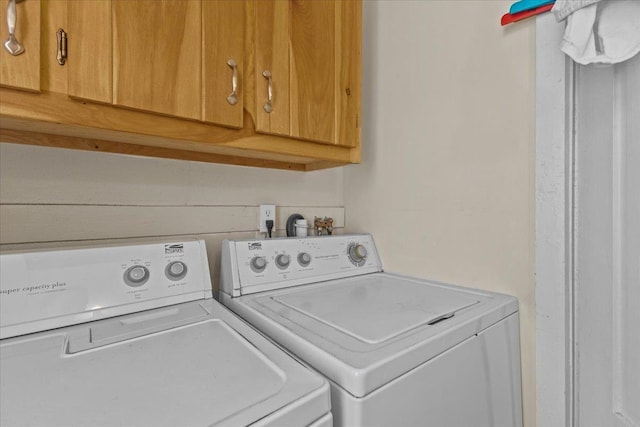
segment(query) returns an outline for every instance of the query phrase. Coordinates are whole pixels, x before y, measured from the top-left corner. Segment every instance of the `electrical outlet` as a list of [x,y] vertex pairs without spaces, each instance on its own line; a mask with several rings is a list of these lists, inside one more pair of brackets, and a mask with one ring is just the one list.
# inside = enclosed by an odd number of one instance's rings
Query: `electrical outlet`
[[276,205],[259,205],[259,232],[267,232],[266,221],[269,220],[274,220],[274,230],[275,232],[276,209]]

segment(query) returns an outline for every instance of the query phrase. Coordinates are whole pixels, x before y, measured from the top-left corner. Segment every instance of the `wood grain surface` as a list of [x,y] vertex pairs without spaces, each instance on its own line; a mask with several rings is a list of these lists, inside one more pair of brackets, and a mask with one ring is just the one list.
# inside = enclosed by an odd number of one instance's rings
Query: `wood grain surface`
[[81,98],[111,104],[113,100],[113,64],[111,0],[94,0],[90,1],[68,1],[68,44],[70,53],[67,64],[68,72],[68,94],[73,97]]
[[[255,53],[256,129],[260,132],[283,135],[290,135],[290,37],[290,1],[269,1],[252,2],[256,10],[254,23],[248,21],[247,25],[255,25]],[[265,70],[271,71],[272,76],[273,88],[272,113],[267,113],[263,107],[268,99],[268,80],[262,75]]]
[[336,143],[336,95],[335,91],[336,81],[336,25],[335,12],[337,3],[332,0],[307,1],[291,1],[291,34],[290,38],[291,96],[291,136],[317,141]]
[[[41,31],[40,25],[41,19],[41,0],[29,0],[16,4],[16,13],[17,17],[15,35],[24,48],[24,52],[17,56],[12,56],[4,47],[0,45],[0,85],[29,90],[38,92],[41,88],[40,69],[41,41],[40,37]],[[7,39],[7,10],[6,1],[0,7],[0,23],[2,27],[2,45]]]
[[[244,40],[245,2],[237,0],[220,0],[214,2],[208,1],[202,2],[203,58],[203,78],[204,92],[203,101],[204,121],[232,127],[240,128],[243,124],[243,98],[244,84],[246,80],[244,62]],[[226,64],[231,58],[237,63],[238,81],[237,95],[238,101],[235,105],[231,105],[227,100],[232,90],[232,69]]]
[[194,0],[112,0],[113,48],[113,62],[114,104],[142,110],[198,120],[202,120],[201,95],[202,81],[201,2]]
[[[14,142],[167,157],[298,170],[316,170],[360,161],[360,135],[361,1],[256,0],[138,0],[134,1],[116,0],[71,1],[65,0],[31,0],[19,3],[19,8],[29,5],[36,11],[27,13],[23,29],[26,33],[39,26],[40,66],[30,66],[30,71],[37,70],[39,93],[0,88],[0,129],[25,133],[22,138],[14,136]],[[69,57],[64,67],[55,61],[56,29],[66,27],[69,40]],[[237,61],[239,70],[238,104],[231,106],[226,99],[231,90],[231,70],[225,62],[232,57]],[[273,73],[273,112],[267,115],[262,108],[267,98],[267,81],[261,74],[267,68]],[[3,76],[21,73],[22,65],[2,60]],[[79,142],[76,138],[102,142],[98,144]]]

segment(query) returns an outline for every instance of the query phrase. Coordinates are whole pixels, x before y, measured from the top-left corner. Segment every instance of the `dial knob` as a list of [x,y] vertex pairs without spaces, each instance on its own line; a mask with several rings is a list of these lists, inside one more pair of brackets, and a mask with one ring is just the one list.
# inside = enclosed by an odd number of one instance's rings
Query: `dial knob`
[[311,258],[310,254],[303,252],[298,255],[297,260],[300,265],[304,267],[308,266],[311,262]]
[[260,256],[257,256],[253,257],[250,263],[250,268],[251,266],[252,270],[258,273],[264,271],[266,267],[266,261],[264,257]]
[[276,264],[279,268],[284,269],[288,267],[290,263],[290,256],[286,254],[279,254],[281,255],[277,255],[275,260]]
[[367,249],[363,245],[354,243],[350,245],[348,251],[348,255],[352,263],[357,266],[363,266],[367,256]]
[[165,273],[167,277],[171,280],[179,280],[185,277],[187,272],[187,266],[183,262],[179,261],[175,261],[168,264],[166,270],[165,268]]
[[141,286],[148,281],[149,277],[149,271],[145,266],[136,265],[129,268],[125,271],[124,277],[125,283],[130,286],[135,287]]

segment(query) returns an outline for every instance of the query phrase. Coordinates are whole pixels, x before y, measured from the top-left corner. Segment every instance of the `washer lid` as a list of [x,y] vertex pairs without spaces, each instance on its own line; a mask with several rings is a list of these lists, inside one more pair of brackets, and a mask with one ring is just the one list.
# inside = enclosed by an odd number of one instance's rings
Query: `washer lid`
[[373,280],[368,277],[348,281],[340,286],[302,289],[297,291],[274,296],[273,300],[363,342],[374,344],[381,343],[397,337],[413,329],[452,317],[458,311],[479,303],[478,297],[471,294],[461,293],[438,287],[425,286],[417,282],[407,282],[402,284],[401,293],[396,280],[382,276]]
[[469,338],[517,311],[517,301],[514,297],[384,273],[376,273],[223,300],[233,309],[260,330],[353,395],[361,397]]
[[[249,425],[326,386],[323,380],[310,372],[242,323],[243,336],[234,329],[241,323],[238,319],[211,319],[83,351],[69,353],[67,341],[83,329],[84,325],[37,335],[4,340],[0,346],[2,387],[1,400],[2,406],[1,425],[58,425],[63,426],[114,425],[202,426],[221,425]],[[319,418],[324,412],[308,415]],[[226,310],[220,309],[228,317],[232,317]],[[251,343],[243,335],[252,336]]]

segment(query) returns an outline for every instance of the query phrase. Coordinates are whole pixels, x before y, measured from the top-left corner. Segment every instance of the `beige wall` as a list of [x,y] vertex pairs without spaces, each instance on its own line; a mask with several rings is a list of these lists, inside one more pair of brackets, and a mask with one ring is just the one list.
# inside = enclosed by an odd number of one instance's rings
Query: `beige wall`
[[107,235],[161,235],[176,229],[176,220],[206,238],[214,266],[218,264],[219,244],[223,237],[255,236],[255,206],[266,201],[295,210],[305,209],[305,215],[342,214],[334,209],[346,205],[346,230],[373,232],[387,270],[514,294],[520,299],[525,423],[529,427],[535,426],[533,227],[533,157],[534,93],[533,22],[519,23],[503,30],[497,22],[511,3],[498,1],[401,1],[380,2],[364,1],[363,128],[363,164],[308,174],[7,144],[0,144],[0,174],[1,242],[56,240],[70,227],[77,237],[90,239]]
[[525,426],[535,427],[534,201],[534,71],[534,21],[523,22],[501,29],[499,19],[512,2],[494,1],[364,1],[363,88],[363,160],[361,165],[345,167],[345,206],[349,231],[367,231],[373,233],[386,269],[516,295],[520,302]]

